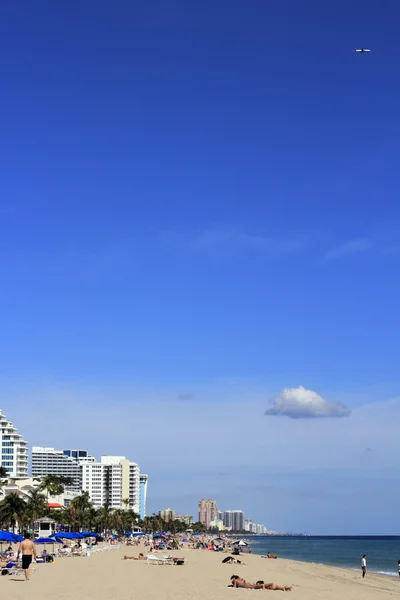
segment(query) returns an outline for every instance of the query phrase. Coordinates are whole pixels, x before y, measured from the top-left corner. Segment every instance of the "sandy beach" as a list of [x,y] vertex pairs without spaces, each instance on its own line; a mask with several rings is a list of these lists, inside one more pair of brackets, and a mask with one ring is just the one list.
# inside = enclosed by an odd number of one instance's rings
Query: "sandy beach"
[[[48,598],[63,600],[74,598],[81,600],[131,600],[135,598],[142,600],[203,600],[207,598],[214,600],[232,599],[232,595],[243,595],[286,594],[300,600],[357,600],[374,600],[400,594],[400,583],[398,579],[368,573],[366,579],[362,580],[359,572],[287,560],[267,560],[255,555],[242,555],[247,565],[225,565],[221,563],[224,554],[200,550],[186,550],[170,553],[175,556],[185,556],[188,562],[186,566],[149,565],[138,561],[123,560],[123,555],[136,556],[145,549],[122,546],[116,550],[101,552],[88,557],[58,559],[52,564],[35,565],[36,569],[30,582],[18,581],[8,575],[0,578],[1,593],[12,599],[26,598],[28,587],[30,600],[42,600]],[[252,582],[261,579],[266,582],[293,585],[293,592],[234,589],[228,587],[231,574],[237,574]]]

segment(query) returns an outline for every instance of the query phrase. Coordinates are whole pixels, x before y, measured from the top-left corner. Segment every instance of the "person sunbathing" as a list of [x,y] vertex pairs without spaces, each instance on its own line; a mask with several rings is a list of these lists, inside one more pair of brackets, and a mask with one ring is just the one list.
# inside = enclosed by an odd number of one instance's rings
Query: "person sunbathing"
[[145,560],[143,553],[141,553],[137,556],[139,557],[132,557],[124,555],[123,560]]
[[291,591],[291,586],[280,586],[274,583],[270,583],[266,584],[261,580],[255,583],[248,582],[242,578],[236,575],[231,576],[232,587],[236,588],[253,589],[260,589],[278,591]]
[[228,556],[222,560],[222,564],[241,564],[245,565],[246,563],[243,562],[238,559],[237,559],[232,556]]

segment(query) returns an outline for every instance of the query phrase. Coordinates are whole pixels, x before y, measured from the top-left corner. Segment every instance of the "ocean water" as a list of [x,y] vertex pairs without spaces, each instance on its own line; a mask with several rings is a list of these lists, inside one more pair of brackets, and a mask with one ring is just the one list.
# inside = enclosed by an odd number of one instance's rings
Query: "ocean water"
[[269,536],[255,536],[247,539],[252,540],[250,544],[255,554],[277,553],[278,557],[314,563],[323,564],[354,569],[361,569],[361,559],[363,554],[367,554],[367,570],[391,576],[398,577],[398,560],[400,560],[400,536],[331,537]]

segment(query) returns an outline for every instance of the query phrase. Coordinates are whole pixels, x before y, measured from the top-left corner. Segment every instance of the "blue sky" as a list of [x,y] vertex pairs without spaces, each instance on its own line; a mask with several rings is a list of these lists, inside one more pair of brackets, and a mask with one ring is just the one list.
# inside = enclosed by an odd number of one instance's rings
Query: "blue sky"
[[[150,511],[169,506],[192,514],[199,496],[216,497],[222,508],[241,508],[273,529],[331,533],[399,533],[397,515],[400,496],[397,425],[400,408],[400,386],[398,373],[400,228],[398,150],[400,84],[396,75],[400,52],[397,27],[400,8],[397,2],[351,2],[244,1],[50,2],[6,1],[0,25],[1,125],[0,164],[0,331],[0,405],[33,445],[84,446],[96,454],[126,454],[149,473]],[[354,46],[371,48],[371,54],[355,55]]]

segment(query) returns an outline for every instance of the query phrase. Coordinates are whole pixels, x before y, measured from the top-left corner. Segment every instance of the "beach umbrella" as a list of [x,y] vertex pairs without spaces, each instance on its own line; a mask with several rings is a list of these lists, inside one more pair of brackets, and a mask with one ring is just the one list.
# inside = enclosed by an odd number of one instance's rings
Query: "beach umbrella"
[[7,531],[0,531],[0,541],[3,542],[9,542],[14,543],[18,541],[22,541],[24,538],[22,537]]
[[38,538],[35,540],[34,541],[35,544],[53,544],[54,546],[55,541],[53,538],[45,537],[41,537],[43,538]]
[[143,532],[134,532],[132,535],[136,537],[139,536],[146,536],[147,534]]
[[70,537],[70,533],[68,532],[58,532],[53,534],[49,537],[52,537],[58,540],[63,539],[71,539]]
[[60,533],[56,533],[49,537],[53,537],[57,539],[83,539],[85,536],[79,533],[73,532],[64,532],[66,533],[58,532]]
[[84,537],[98,537],[101,535],[95,532],[81,532],[80,535]]

